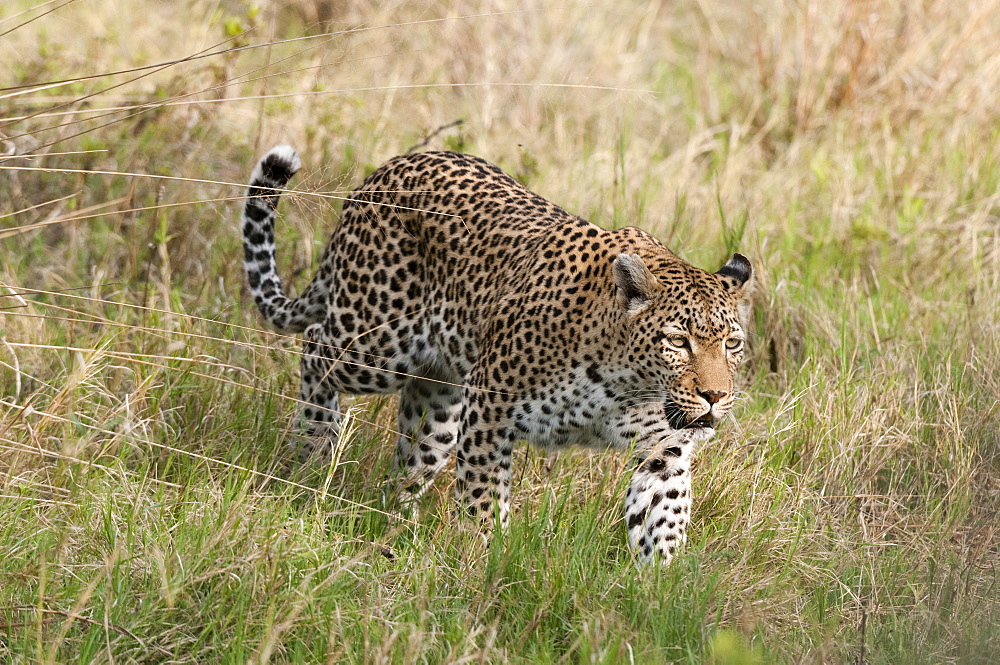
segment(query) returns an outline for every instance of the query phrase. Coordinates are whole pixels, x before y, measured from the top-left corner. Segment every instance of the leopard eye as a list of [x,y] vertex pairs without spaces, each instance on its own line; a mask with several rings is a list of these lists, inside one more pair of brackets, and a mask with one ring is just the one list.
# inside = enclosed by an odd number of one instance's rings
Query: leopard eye
[[686,336],[680,335],[671,335],[666,338],[668,344],[672,347],[680,349],[687,348],[688,346],[688,340]]
[[727,349],[732,350],[736,350],[742,347],[743,343],[742,339],[737,337],[733,337],[726,340],[725,345]]

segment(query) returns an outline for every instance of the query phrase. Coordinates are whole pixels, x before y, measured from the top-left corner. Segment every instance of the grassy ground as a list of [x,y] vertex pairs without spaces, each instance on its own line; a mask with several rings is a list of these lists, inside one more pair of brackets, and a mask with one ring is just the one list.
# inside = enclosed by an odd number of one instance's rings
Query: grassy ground
[[[0,146],[0,185],[0,661],[17,663],[416,662],[561,663],[995,663],[1000,652],[1000,130],[997,2],[873,0],[563,4],[291,0],[254,9],[246,2],[14,2],[0,5]],[[605,226],[640,225],[697,264],[714,270],[734,248],[751,256],[759,274],[752,355],[744,370],[745,400],[696,462],[694,523],[687,551],[668,570],[637,573],[627,553],[620,506],[627,480],[623,460],[610,455],[516,453],[513,527],[487,551],[449,518],[452,484],[440,481],[418,521],[391,521],[392,483],[388,481],[393,399],[356,398],[351,442],[331,468],[290,475],[279,470],[296,392],[296,341],[263,331],[243,284],[235,202],[256,157],[278,141],[295,144],[306,163],[279,227],[280,265],[295,288],[305,285],[344,194],[372,167],[455,121],[425,143],[483,155],[566,208]]]

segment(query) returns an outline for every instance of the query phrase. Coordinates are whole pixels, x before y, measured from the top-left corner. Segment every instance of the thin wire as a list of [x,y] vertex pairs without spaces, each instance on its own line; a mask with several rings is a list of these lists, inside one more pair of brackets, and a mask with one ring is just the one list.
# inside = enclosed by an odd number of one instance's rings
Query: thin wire
[[[241,183],[155,174],[100,170],[15,166],[8,166],[0,162],[0,170],[27,171],[34,171],[50,173],[78,173],[94,175],[105,175],[135,177],[143,177],[153,179],[209,184],[247,188],[247,183]],[[460,215],[386,203],[365,200],[325,193],[270,187],[268,189],[292,195],[307,196],[376,205],[395,209],[449,217],[461,218]],[[270,198],[269,194],[246,198]],[[405,193],[415,193],[406,191],[399,190]],[[418,193],[423,190],[416,190]]]
[[31,12],[39,9],[45,6],[57,1],[58,0],[46,0],[46,1],[17,13],[10,16],[4,18],[0,18],[0,24],[5,23],[18,17]]
[[[281,93],[189,101],[168,101],[122,106],[99,107],[56,113],[40,113],[29,116],[13,116],[6,118],[0,118],[0,121],[15,122],[35,117],[54,117],[62,115],[75,115],[84,113],[158,109],[169,107],[249,101],[346,93],[418,89],[498,87],[576,89],[656,95],[656,91],[643,89],[584,84],[534,82],[530,83],[508,82],[466,82],[415,84],[404,84],[388,86],[375,86]],[[212,88],[179,95],[183,97],[210,91]],[[68,125],[59,125],[48,129],[63,127]]]
[[[86,301],[123,307],[184,318],[193,321],[212,323],[234,329],[272,335],[282,340],[299,341],[297,336],[278,333],[202,317],[150,307],[74,294],[62,293],[24,287],[8,287],[21,289],[22,293],[10,294],[0,294],[0,298],[7,296],[31,294],[57,295],[63,297]],[[82,311],[65,308],[52,304],[33,300],[32,303],[93,317],[108,325],[129,327],[144,331],[154,331],[166,334],[187,336],[212,340],[249,347],[273,350],[272,346],[177,331],[170,331],[113,322]],[[516,394],[505,391],[501,391],[441,380],[403,372],[382,369],[373,365],[345,360],[336,360],[344,364],[379,371],[384,371],[401,376],[453,387],[466,388],[480,392],[510,397]],[[393,358],[329,344],[314,344],[319,348],[362,355],[372,359],[390,362]],[[322,358],[324,357],[287,349],[281,349],[287,353],[308,357]],[[350,342],[378,330],[378,326],[361,333]],[[8,312],[12,315],[23,316],[43,316],[18,312]]]
[[[0,34],[0,38],[29,24],[76,1],[77,0],[67,0],[66,2],[24,22]],[[42,3],[42,4],[15,15],[16,17],[28,12],[35,10],[49,3]],[[10,19],[4,19],[5,21]]]
[[[315,489],[299,483],[243,466],[190,451],[159,443],[129,434],[128,436],[134,440],[165,451],[186,456],[213,464],[247,473],[322,496],[330,496],[346,504],[359,508],[382,514],[396,520],[417,524],[417,522],[395,514],[333,494],[327,494],[324,490]],[[23,406],[0,399],[0,405],[24,411],[29,411],[29,415],[37,414],[61,422],[83,427],[101,433],[117,437],[125,435],[123,433],[72,420],[39,410],[29,406]],[[66,457],[89,465],[93,464],[84,460],[72,458]],[[39,449],[35,452],[41,452],[59,456],[44,449]],[[8,441],[13,444],[24,446],[30,450],[35,450],[15,441]],[[172,484],[175,488],[180,486]]]
[[[59,104],[52,108],[58,109],[72,104],[81,102],[114,89],[119,88],[166,69],[176,63],[172,63],[158,68],[154,70],[133,78],[93,92],[86,94],[71,101]],[[215,48],[224,43],[240,37],[246,33],[242,33],[226,39],[180,61],[183,62],[199,55],[204,54],[207,50]],[[39,111],[22,119],[29,119],[38,116],[43,111]],[[1,130],[12,124],[10,121],[0,125]]]
[[308,40],[377,30],[468,19],[511,15],[544,11],[540,9],[524,9],[428,19],[377,26],[362,27],[273,41],[260,44],[236,47],[212,53],[202,53],[184,58],[105,73],[35,84],[27,84],[0,88],[0,92],[60,84],[70,84],[82,81],[170,66],[214,56]]

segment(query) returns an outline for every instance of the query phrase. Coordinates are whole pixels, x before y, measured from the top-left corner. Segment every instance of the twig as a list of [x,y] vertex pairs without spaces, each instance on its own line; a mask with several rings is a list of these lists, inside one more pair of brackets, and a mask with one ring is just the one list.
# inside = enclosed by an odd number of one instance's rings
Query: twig
[[432,132],[424,137],[422,141],[410,147],[404,154],[410,154],[419,149],[426,147],[432,139],[445,130],[454,127],[460,126],[464,123],[464,119],[459,119],[452,122],[440,126]]

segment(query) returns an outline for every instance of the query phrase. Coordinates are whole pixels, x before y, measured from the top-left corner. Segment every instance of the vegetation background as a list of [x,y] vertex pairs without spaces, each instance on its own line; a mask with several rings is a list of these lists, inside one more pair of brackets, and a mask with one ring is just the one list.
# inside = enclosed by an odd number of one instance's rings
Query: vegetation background
[[[996,663],[1000,652],[1000,51],[1000,9],[996,0],[799,0],[632,2],[407,1],[7,0],[0,7],[0,623],[0,661],[16,663],[389,663]],[[381,161],[415,146],[467,150],[497,163],[538,192],[602,226],[640,225],[698,265],[715,270],[735,248],[751,256],[758,272],[752,351],[744,372],[745,399],[696,462],[694,523],[687,551],[668,569],[637,572],[627,551],[620,507],[627,478],[622,457],[582,452],[556,455],[522,447],[515,460],[515,516],[510,530],[489,549],[454,527],[448,479],[439,482],[418,520],[389,520],[393,398],[363,396],[351,402],[350,439],[329,468],[287,474],[281,460],[296,406],[297,341],[264,331],[243,284],[236,203],[256,158],[279,141],[295,144],[306,162],[279,222],[279,264],[294,290],[307,282],[344,195]]]

